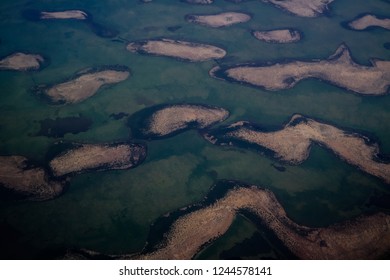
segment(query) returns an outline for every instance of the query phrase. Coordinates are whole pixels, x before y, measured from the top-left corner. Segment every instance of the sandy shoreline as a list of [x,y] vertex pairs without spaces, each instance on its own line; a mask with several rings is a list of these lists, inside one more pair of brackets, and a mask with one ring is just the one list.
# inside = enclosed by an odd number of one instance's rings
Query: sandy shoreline
[[133,42],[129,43],[126,48],[128,51],[137,53],[171,57],[192,62],[197,62],[223,58],[226,54],[226,51],[220,48],[210,45],[190,42],[174,40],[170,39],[158,39],[156,40],[149,40],[145,41]]
[[124,67],[103,67],[103,70],[99,69],[95,70],[95,69],[78,74],[71,80],[48,87],[44,85],[36,87],[35,92],[46,97],[54,104],[72,104],[80,102],[96,94],[103,86],[115,84],[125,80],[130,76],[130,71],[125,69]]
[[216,67],[210,70],[209,74],[213,77],[230,81],[242,83],[262,88],[273,91],[286,89],[294,87],[300,81],[309,78],[315,78],[326,81],[332,84],[354,92],[366,95],[382,95],[387,93],[390,85],[390,61],[372,60],[370,66],[359,65],[354,62],[347,46],[343,44],[337,49],[335,53],[325,60],[297,61],[283,63],[269,64],[258,66],[246,65],[220,68]]
[[1,59],[0,62],[0,70],[26,71],[30,71],[39,70],[42,66],[42,65],[45,61],[45,60],[41,55],[35,54],[29,54],[17,52],[10,55]]

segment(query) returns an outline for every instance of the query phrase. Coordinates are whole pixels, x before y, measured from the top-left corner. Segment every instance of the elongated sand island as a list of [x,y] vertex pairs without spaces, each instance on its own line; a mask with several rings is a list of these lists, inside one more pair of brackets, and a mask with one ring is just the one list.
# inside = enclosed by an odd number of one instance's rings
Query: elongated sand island
[[275,131],[262,131],[252,124],[245,122],[238,122],[216,132],[215,134],[211,133],[205,134],[206,139],[215,144],[236,144],[253,145],[257,148],[269,151],[277,158],[283,161],[293,164],[298,164],[307,159],[310,153],[310,145],[314,143],[325,146],[341,158],[350,164],[356,166],[363,171],[379,178],[383,179],[386,183],[390,184],[390,163],[381,161],[378,144],[372,142],[369,138],[359,134],[342,130],[334,126],[327,124],[299,115],[294,115],[289,122],[281,130]]
[[327,60],[297,61],[281,63],[258,65],[241,65],[230,67],[215,67],[209,72],[212,77],[254,86],[263,88],[267,90],[274,91],[286,89],[294,87],[299,81],[309,78],[314,78],[322,80],[345,89],[366,95],[382,95],[387,93],[390,85],[390,61],[376,60],[371,60],[371,66],[358,65],[352,60],[348,47],[343,43]]
[[247,14],[243,13],[233,12],[227,12],[223,13],[208,15],[204,15],[190,14],[185,16],[185,20],[189,22],[198,24],[210,27],[216,28],[228,26],[249,21],[251,18],[251,16]]
[[44,168],[32,164],[27,158],[20,156],[0,156],[0,186],[11,194],[21,198],[36,201],[41,201],[51,199],[57,197],[63,192],[65,185],[65,181],[58,181],[50,179],[48,174]]
[[169,39],[155,39],[157,40],[152,40],[132,42],[127,45],[127,50],[131,52],[160,56],[165,56],[187,61],[193,62],[197,62],[223,58],[226,54],[226,51],[218,47],[210,45]]
[[152,225],[148,242],[144,249],[139,254],[105,256],[93,251],[85,250],[67,254],[65,258],[88,259],[98,258],[127,259],[192,259],[205,247],[227,232],[237,214],[243,215],[256,224],[261,230],[265,229],[281,243],[279,247],[288,252],[285,258],[314,259],[378,259],[390,252],[390,215],[381,213],[370,215],[363,215],[346,221],[321,228],[312,228],[298,224],[291,220],[273,193],[269,190],[260,187],[234,181],[219,181],[210,191],[206,198],[201,202],[167,214],[160,218]]
[[225,120],[229,116],[229,112],[222,108],[196,104],[178,104],[176,105],[164,105],[147,108],[139,112],[129,119],[129,125],[135,137],[141,138],[154,139],[171,136],[189,129],[203,129]]
[[347,24],[347,25],[350,29],[357,30],[364,30],[373,27],[380,27],[385,29],[390,30],[390,18],[380,17],[370,14],[366,14],[361,16],[360,16],[355,19]]
[[138,144],[131,144],[124,143],[120,144],[74,144],[72,148],[65,151],[50,161],[49,165],[54,175],[58,177],[71,174],[83,173],[89,171],[102,171],[134,168],[139,165],[146,158],[146,146]]
[[181,0],[184,2],[192,4],[200,4],[202,5],[211,4],[215,1],[213,0]]
[[18,52],[5,57],[0,60],[0,70],[25,71],[30,71],[39,70],[42,66],[45,61],[45,60],[41,55],[35,54],[29,54]]
[[127,79],[130,75],[130,70],[124,66],[107,66],[103,67],[85,70],[75,75],[68,81],[50,86],[42,85],[35,88],[34,90],[36,94],[46,97],[52,104],[71,104],[78,103],[96,94],[101,87],[118,83]]
[[295,15],[303,17],[316,17],[321,15],[328,10],[328,5],[335,0],[262,0],[263,2],[272,4]]
[[297,42],[301,40],[301,32],[295,29],[275,29],[277,30],[262,31],[256,30],[258,31],[252,31],[252,35],[257,39],[268,43],[292,43]]
[[88,15],[87,13],[81,10],[67,10],[65,11],[51,12],[45,11],[41,11],[40,14],[40,19],[68,19],[83,20],[87,20],[89,16]]

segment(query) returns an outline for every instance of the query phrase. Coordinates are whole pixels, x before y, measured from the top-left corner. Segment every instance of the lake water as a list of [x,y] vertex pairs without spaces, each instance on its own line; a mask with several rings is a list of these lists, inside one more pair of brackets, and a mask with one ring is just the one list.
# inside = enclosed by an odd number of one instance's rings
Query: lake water
[[[390,60],[390,51],[382,46],[390,40],[388,31],[381,29],[357,32],[343,28],[339,23],[352,19],[363,12],[389,16],[389,1],[337,0],[332,3],[329,15],[316,18],[299,18],[258,0],[237,4],[218,0],[212,5],[203,6],[191,5],[175,0],[156,0],[145,5],[135,0],[85,1],[42,1],[2,0],[0,4],[0,58],[17,51],[42,54],[49,59],[49,65],[41,71],[25,73],[0,71],[0,155],[21,155],[43,163],[50,148],[56,141],[99,143],[132,140],[126,117],[116,120],[109,115],[123,112],[129,115],[152,105],[178,103],[198,103],[222,107],[231,111],[231,116],[225,123],[248,119],[265,127],[281,127],[295,112],[369,135],[380,141],[382,153],[390,154],[390,96],[363,97],[317,80],[306,80],[289,90],[271,92],[209,78],[208,72],[217,62],[186,63],[169,58],[140,55],[126,51],[124,42],[96,36],[86,24],[73,20],[32,22],[22,18],[22,11],[28,9],[49,10],[82,9],[92,14],[95,22],[117,30],[120,38],[131,41],[165,37],[212,44],[223,47],[229,55],[218,63],[230,65],[247,62],[275,61],[285,59],[323,59],[331,55],[341,43],[346,42],[357,64],[368,64],[370,58]],[[135,169],[82,174],[72,177],[68,189],[61,197],[46,202],[0,201],[0,245],[2,258],[44,258],[51,252],[68,248],[85,248],[108,254],[135,253],[144,247],[150,225],[161,215],[201,200],[218,179],[233,179],[269,188],[275,193],[291,219],[300,224],[311,226],[326,226],[375,209],[365,206],[370,195],[389,195],[389,186],[349,165],[324,148],[313,146],[309,159],[299,166],[286,166],[286,172],[277,171],[271,164],[279,164],[273,159],[249,150],[214,146],[202,139],[196,131],[188,131],[173,137],[149,142],[147,160]],[[117,64],[129,66],[133,74],[128,80],[102,90],[94,96],[78,104],[52,107],[33,94],[31,89],[38,84],[51,84],[63,81],[85,68]],[[272,243],[264,237],[261,228],[239,216],[226,235],[201,252],[200,258],[222,258],[226,256],[241,258],[274,258],[280,256],[273,252],[245,253],[245,246],[249,239]],[[191,13],[217,13],[224,11],[239,11],[254,15],[249,22],[218,29],[214,29],[185,22],[184,15]],[[40,130],[40,122],[46,119],[81,117],[93,122],[87,131],[56,138],[36,135]],[[272,29],[284,27],[295,27],[304,33],[304,39],[298,43],[279,45],[257,41],[249,34],[252,29]]]

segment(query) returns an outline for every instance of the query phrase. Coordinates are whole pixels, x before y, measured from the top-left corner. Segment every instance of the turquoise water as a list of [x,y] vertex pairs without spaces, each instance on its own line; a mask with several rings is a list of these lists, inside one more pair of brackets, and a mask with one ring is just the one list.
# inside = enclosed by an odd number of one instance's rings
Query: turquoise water
[[[241,120],[248,120],[267,126],[281,127],[296,112],[354,130],[365,132],[379,139],[383,153],[390,154],[390,97],[363,97],[316,80],[302,81],[292,89],[276,92],[269,92],[213,79],[207,73],[217,62],[187,63],[168,58],[139,55],[125,51],[125,44],[96,36],[85,23],[74,21],[29,22],[20,15],[23,9],[59,10],[64,9],[83,9],[92,14],[95,22],[118,30],[120,37],[129,41],[163,37],[209,43],[224,47],[229,55],[219,63],[231,64],[255,61],[271,61],[285,59],[312,59],[329,57],[343,41],[348,45],[357,63],[368,64],[371,57],[390,60],[390,53],[382,45],[388,41],[389,32],[382,29],[360,32],[345,29],[339,24],[365,12],[383,14],[390,6],[385,1],[337,0],[331,5],[330,16],[310,19],[296,17],[256,0],[235,5],[221,0],[210,6],[198,6],[170,0],[156,0],[149,4],[121,0],[99,1],[17,1],[3,0],[0,4],[0,57],[18,51],[42,54],[50,59],[49,66],[40,71],[30,73],[0,72],[0,155],[18,154],[43,162],[50,147],[58,140],[96,143],[128,140],[130,132],[126,125],[126,118],[118,120],[108,117],[113,113],[125,112],[130,115],[146,107],[159,104],[187,102],[208,104],[226,108],[232,113],[226,123]],[[298,223],[313,226],[324,226],[353,217],[367,211],[365,203],[372,193],[389,194],[389,186],[347,164],[323,148],[314,146],[309,159],[299,166],[287,166],[286,172],[281,173],[270,165],[276,161],[250,150],[214,146],[206,142],[193,130],[173,137],[148,143],[148,155],[146,161],[136,169],[83,174],[73,177],[65,194],[55,200],[44,202],[0,202],[0,222],[4,232],[17,232],[12,238],[4,234],[1,243],[9,244],[3,258],[37,258],[51,251],[66,248],[86,248],[108,254],[136,252],[143,248],[151,223],[165,213],[201,200],[216,179],[234,179],[270,188],[274,191],[291,218]],[[114,86],[106,88],[84,102],[66,106],[51,106],[33,95],[31,89],[34,85],[57,83],[86,67],[119,64],[129,66],[133,74],[129,79]],[[58,139],[35,135],[40,130],[39,121],[49,118],[76,117],[80,115],[94,120],[89,131],[67,135]],[[191,13],[215,13],[224,11],[239,11],[252,13],[253,19],[249,22],[219,29],[213,29],[184,22],[184,15]],[[247,221],[237,221],[221,242],[217,242],[203,252],[204,257],[215,258],[238,242],[250,237],[258,229]],[[304,32],[304,39],[299,43],[283,45],[269,44],[255,40],[249,33],[254,29],[265,30],[283,27],[294,27]],[[166,28],[173,26],[182,27],[173,33]]]

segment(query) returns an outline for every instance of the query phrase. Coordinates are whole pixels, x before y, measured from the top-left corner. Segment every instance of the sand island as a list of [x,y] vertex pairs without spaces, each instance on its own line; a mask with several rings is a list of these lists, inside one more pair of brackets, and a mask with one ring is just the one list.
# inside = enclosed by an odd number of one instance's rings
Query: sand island
[[45,169],[34,164],[26,158],[21,156],[0,156],[0,185],[3,189],[8,190],[8,192],[22,198],[24,198],[35,201],[41,201],[54,198],[60,195],[63,191],[65,186],[65,182],[51,179]]
[[214,133],[206,133],[205,138],[212,143],[222,145],[251,145],[257,149],[269,151],[279,160],[292,164],[299,164],[308,158],[312,142],[326,147],[348,163],[357,167],[361,170],[367,173],[382,179],[388,184],[390,184],[390,163],[380,160],[379,147],[377,143],[373,143],[368,137],[352,132],[345,131],[334,126],[324,123],[299,115],[294,115],[291,119],[281,130],[273,131],[265,131],[261,130],[251,123],[245,122],[239,122],[231,125]]
[[41,55],[35,54],[29,54],[18,52],[5,57],[0,60],[0,70],[26,71],[28,71],[39,70],[42,66],[42,65],[45,61],[45,60]]
[[34,89],[35,93],[47,98],[52,104],[71,104],[80,102],[96,94],[101,87],[118,83],[127,79],[130,75],[130,70],[124,66],[106,66],[98,68],[88,69],[78,73],[69,80],[52,86],[41,85]]
[[[93,251],[81,250],[72,254],[68,253],[66,258],[80,258],[143,259],[192,259],[205,247],[227,232],[233,222],[236,215],[240,214],[245,216],[262,229],[264,228],[279,241],[292,256],[301,259],[374,259],[382,257],[390,251],[390,215],[382,213],[359,216],[343,222],[320,228],[313,228],[298,224],[291,220],[273,193],[269,190],[256,186],[234,181],[218,181],[211,189],[204,201],[167,214],[160,218],[159,222],[171,224],[166,232],[159,233],[160,241],[155,241],[148,243],[142,252],[137,254],[105,256]],[[156,229],[152,226],[151,231]]]
[[301,34],[298,30],[294,29],[275,29],[277,30],[261,31],[256,30],[251,32],[254,37],[259,40],[262,41],[270,43],[292,43],[297,42],[301,40]]
[[251,16],[247,14],[243,13],[233,12],[224,12],[226,13],[222,13],[210,15],[201,15],[193,14],[187,15],[185,16],[185,20],[189,22],[216,28],[228,26],[249,21],[251,18]]
[[303,17],[316,17],[322,14],[328,9],[328,5],[335,0],[262,0],[263,2],[272,4],[295,15]]
[[124,143],[120,144],[73,144],[72,148],[65,151],[50,161],[49,165],[54,175],[58,177],[70,174],[75,174],[90,171],[100,171],[124,169],[134,168],[135,167],[142,163],[146,156],[146,146],[138,144],[131,144]]
[[213,0],[183,0],[181,1],[186,2],[192,4],[199,4],[203,5],[207,4],[211,4],[215,1]]
[[210,75],[216,78],[223,79],[228,81],[251,85],[273,91],[291,88],[295,86],[299,81],[309,78],[314,78],[326,81],[332,84],[354,92],[366,95],[382,95],[387,93],[390,85],[390,61],[378,60],[372,60],[370,66],[360,65],[354,62],[346,45],[342,44],[335,53],[325,60],[300,61],[284,62],[272,64],[254,65],[253,64],[228,67],[218,66],[210,70]]
[[381,17],[379,18],[378,16],[370,14],[367,14],[360,16],[355,19],[347,24],[347,27],[354,30],[364,30],[373,27],[380,27],[385,29],[390,30],[390,18]]
[[229,116],[229,112],[223,108],[194,104],[178,104],[176,105],[164,105],[147,108],[135,114],[129,121],[129,125],[132,129],[133,134],[137,137],[151,139],[157,139],[163,137],[168,137],[189,129],[203,129],[212,125],[223,121]]
[[88,19],[88,15],[86,12],[79,10],[66,10],[68,11],[51,12],[41,11],[40,14],[40,19],[67,19],[84,20]]
[[174,40],[170,39],[156,39],[152,40],[132,42],[127,45],[127,50],[131,52],[160,56],[165,56],[187,61],[194,62],[204,61],[223,58],[226,54],[226,51],[218,47],[210,45],[205,44]]

